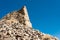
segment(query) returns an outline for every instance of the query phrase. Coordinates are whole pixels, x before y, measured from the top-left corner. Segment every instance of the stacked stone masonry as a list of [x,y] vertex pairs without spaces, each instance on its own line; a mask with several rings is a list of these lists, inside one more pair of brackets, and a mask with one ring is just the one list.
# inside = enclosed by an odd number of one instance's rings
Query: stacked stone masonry
[[3,17],[0,21],[0,40],[57,40],[57,38],[47,34],[45,34],[39,31],[32,28],[32,25],[29,19],[28,12],[27,14],[26,6],[24,6],[21,10],[12,12]]

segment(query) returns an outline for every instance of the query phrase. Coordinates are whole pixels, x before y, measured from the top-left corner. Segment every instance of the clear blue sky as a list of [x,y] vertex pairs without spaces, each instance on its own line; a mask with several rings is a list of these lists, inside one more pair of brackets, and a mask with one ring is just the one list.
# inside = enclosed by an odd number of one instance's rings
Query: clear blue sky
[[21,9],[22,7],[22,6],[26,5],[27,7],[30,19],[33,26],[33,28],[37,29],[45,33],[47,33],[55,36],[55,35],[59,37],[60,33],[60,0],[0,0],[0,18],[7,14],[7,13],[11,12],[15,10]]

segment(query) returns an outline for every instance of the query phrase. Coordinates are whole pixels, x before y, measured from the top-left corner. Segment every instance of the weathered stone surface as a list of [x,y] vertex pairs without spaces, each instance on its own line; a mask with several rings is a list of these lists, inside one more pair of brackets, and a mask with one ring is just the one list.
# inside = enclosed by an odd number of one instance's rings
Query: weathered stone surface
[[28,13],[25,5],[21,10],[15,11],[11,13],[10,13],[4,17],[3,18],[4,20],[10,24],[13,22],[18,22],[24,25],[24,27],[28,26],[26,27],[31,27],[32,29],[32,25],[29,19]]
[[30,22],[27,11],[25,5],[21,10],[12,12],[13,13],[10,13],[6,16],[1,19],[0,22],[0,40],[56,40],[58,39],[54,37],[47,34],[43,34],[43,33],[36,30],[32,28],[31,22]]

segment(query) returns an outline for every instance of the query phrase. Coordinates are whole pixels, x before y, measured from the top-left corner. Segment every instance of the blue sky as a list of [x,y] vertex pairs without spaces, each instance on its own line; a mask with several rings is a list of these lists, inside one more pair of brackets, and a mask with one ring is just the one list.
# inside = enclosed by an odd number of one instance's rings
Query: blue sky
[[25,4],[27,7],[30,19],[34,29],[37,29],[45,33],[50,34],[55,36],[55,35],[59,37],[58,35],[60,34],[60,0],[0,0],[0,18],[1,18],[8,13],[13,11],[16,10],[21,9]]

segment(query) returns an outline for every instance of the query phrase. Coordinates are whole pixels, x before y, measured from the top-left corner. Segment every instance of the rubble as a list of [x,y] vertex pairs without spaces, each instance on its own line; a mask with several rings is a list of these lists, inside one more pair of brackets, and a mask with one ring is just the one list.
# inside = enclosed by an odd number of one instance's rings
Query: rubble
[[41,32],[32,28],[32,25],[29,19],[27,11],[25,5],[21,10],[12,12],[13,13],[10,13],[4,17],[0,20],[0,40],[56,40],[58,39],[54,37],[47,34],[44,34]]

